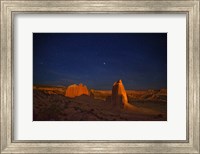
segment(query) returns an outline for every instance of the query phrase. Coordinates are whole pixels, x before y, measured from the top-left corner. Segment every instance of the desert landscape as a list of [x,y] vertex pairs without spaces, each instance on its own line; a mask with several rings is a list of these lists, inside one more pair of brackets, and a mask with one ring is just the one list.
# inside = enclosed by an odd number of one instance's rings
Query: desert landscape
[[120,80],[113,84],[112,90],[96,90],[92,89],[88,90],[87,87],[82,84],[76,85],[71,85],[67,87],[52,87],[37,85],[33,87],[33,120],[36,121],[163,121],[167,120],[167,89],[153,90],[125,90],[123,84],[121,80]]
[[124,33],[118,32],[114,33],[100,32],[83,33],[79,32],[73,33],[33,33],[33,121],[167,121],[167,33]]

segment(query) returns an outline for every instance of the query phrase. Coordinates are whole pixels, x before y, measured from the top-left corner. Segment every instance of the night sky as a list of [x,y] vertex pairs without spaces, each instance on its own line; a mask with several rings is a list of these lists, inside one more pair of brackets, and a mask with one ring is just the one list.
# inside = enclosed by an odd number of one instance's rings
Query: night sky
[[77,84],[82,83],[89,88],[107,90],[111,90],[114,82],[120,79],[122,79],[125,89],[133,89],[138,90],[167,88],[167,33],[33,33],[33,84],[36,85],[63,86],[67,86],[71,84]]

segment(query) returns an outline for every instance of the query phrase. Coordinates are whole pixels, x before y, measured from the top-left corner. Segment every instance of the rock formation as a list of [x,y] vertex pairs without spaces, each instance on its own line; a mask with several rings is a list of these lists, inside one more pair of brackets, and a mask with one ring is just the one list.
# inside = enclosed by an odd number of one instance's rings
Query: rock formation
[[72,98],[83,95],[83,94],[88,95],[89,95],[89,92],[86,86],[82,84],[77,85],[75,84],[68,86],[67,90],[66,91],[65,96]]
[[117,107],[122,108],[124,108],[125,105],[128,104],[128,100],[126,92],[124,86],[122,82],[122,80],[120,80],[118,81],[113,84],[112,93],[112,104]]
[[122,81],[120,80],[118,81],[113,84],[112,93],[112,103],[116,110],[117,109],[123,109],[135,112],[136,114],[136,112],[142,114],[157,115],[155,116],[160,115],[160,113],[151,109],[142,108],[138,108],[138,107],[129,103],[128,104],[128,99],[127,94],[123,85]]
[[90,89],[89,92],[91,98],[94,98],[94,89]]

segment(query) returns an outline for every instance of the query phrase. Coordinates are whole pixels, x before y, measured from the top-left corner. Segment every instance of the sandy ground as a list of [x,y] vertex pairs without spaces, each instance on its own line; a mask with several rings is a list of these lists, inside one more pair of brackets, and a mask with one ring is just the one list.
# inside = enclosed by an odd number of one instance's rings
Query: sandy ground
[[66,88],[64,87],[38,87],[34,86],[33,91],[33,120],[36,121],[167,121],[167,93],[166,89],[158,90],[149,90],[145,91],[127,90],[128,100],[129,98],[129,103],[135,106],[136,110],[132,111],[124,109],[120,109],[116,108],[111,103],[111,90],[91,90],[92,96],[83,95],[75,98],[69,98],[64,96]]

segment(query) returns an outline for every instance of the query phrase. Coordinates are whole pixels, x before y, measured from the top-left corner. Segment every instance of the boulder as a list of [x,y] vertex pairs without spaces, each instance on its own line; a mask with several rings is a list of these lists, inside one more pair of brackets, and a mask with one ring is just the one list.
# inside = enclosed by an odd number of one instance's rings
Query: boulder
[[128,100],[126,92],[124,86],[122,82],[122,80],[120,80],[118,81],[113,84],[112,91],[112,104],[116,107],[123,108],[128,104]]
[[90,97],[93,98],[94,98],[94,89],[90,89],[92,90],[89,90]]
[[89,92],[86,86],[82,84],[77,85],[75,84],[68,86],[66,90],[65,96],[72,98],[83,95],[86,94],[84,95],[89,95]]

